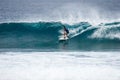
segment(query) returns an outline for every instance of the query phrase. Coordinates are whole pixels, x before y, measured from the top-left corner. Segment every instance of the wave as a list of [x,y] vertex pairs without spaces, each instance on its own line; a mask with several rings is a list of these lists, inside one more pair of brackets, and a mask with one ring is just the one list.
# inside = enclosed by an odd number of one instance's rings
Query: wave
[[69,24],[64,24],[60,22],[33,22],[29,23],[25,22],[20,22],[22,23],[1,23],[0,26],[0,48],[29,48],[56,48],[60,47],[58,45],[59,40],[58,39],[61,34],[60,31],[62,30],[62,26],[64,25],[69,29],[70,33],[69,35],[70,37],[69,42],[72,44],[69,47],[73,45],[77,45],[81,43],[83,44],[83,43],[85,44],[86,42],[90,44],[88,45],[92,45],[95,42],[101,44],[108,44],[112,43],[112,45],[116,43],[119,44],[120,44],[120,22],[106,23],[102,23],[96,26],[94,26],[87,22],[82,22],[71,25]]

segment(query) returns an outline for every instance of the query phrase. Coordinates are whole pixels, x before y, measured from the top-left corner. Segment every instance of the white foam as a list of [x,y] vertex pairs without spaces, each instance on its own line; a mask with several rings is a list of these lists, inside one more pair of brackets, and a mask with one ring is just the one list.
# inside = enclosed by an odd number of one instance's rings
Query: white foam
[[120,65],[119,61],[117,61],[120,57],[118,56],[120,56],[119,52],[7,52],[0,54],[0,80],[119,80],[120,78],[120,70],[119,65]]
[[[106,38],[106,39],[120,39],[120,31],[116,29],[113,31],[109,29],[116,28],[119,27],[120,25],[116,25],[114,26],[114,25],[112,25],[111,26],[109,25],[109,26],[104,26],[105,25],[97,26],[98,28],[91,36],[89,36],[90,38]],[[109,31],[110,30],[110,31]]]

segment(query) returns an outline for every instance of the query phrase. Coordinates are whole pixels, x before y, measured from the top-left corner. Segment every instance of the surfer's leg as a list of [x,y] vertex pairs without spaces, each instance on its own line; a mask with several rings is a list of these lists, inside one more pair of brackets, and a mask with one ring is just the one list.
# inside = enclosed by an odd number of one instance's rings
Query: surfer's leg
[[65,31],[64,32],[64,40],[67,36],[67,35]]
[[65,38],[65,32],[64,34],[64,40]]
[[65,31],[65,38],[67,38],[67,33]]

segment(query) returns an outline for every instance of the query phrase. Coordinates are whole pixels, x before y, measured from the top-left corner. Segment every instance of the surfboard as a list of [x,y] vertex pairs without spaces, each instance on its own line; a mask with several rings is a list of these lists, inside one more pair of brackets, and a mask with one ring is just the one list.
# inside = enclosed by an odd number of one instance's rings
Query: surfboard
[[66,37],[64,39],[64,36],[60,36],[59,39],[59,41],[65,41],[69,39],[70,38]]

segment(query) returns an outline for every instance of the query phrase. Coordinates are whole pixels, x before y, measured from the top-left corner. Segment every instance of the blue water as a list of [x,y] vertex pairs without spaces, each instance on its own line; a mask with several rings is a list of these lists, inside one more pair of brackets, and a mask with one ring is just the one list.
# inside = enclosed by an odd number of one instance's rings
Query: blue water
[[[75,0],[75,1],[69,0],[71,1],[66,1],[62,0],[62,1],[49,0],[45,1],[41,0],[5,0],[0,2],[0,48],[1,50],[5,49],[9,50],[10,48],[11,50],[18,49],[22,49],[31,50],[35,49],[45,51],[64,51],[62,50],[69,51],[119,51],[120,49],[120,31],[119,6],[117,1],[109,1],[109,3],[106,2],[108,1],[89,1],[90,0],[82,1]],[[69,29],[70,33],[70,38],[68,41],[64,42],[59,42],[59,37],[61,34],[62,25],[64,25]],[[104,5],[99,3],[103,3],[103,2],[106,4]]]
[[[120,50],[120,22],[107,23],[103,23],[96,26],[92,26],[91,24],[87,22],[83,22],[77,23],[72,25],[59,22],[32,22],[30,23],[24,22],[20,23],[1,23],[0,26],[0,48],[3,49],[15,49],[13,48],[22,49],[40,49],[44,51],[45,50],[51,50],[60,51],[64,50],[68,51],[71,50],[76,51],[74,50],[81,51],[79,50],[86,51],[92,50],[95,51],[111,51]],[[60,31],[63,29],[63,25],[65,25],[68,29],[70,32],[69,36],[70,38],[69,40],[62,42],[59,41],[59,36],[62,35]]]
[[[1,0],[0,3],[0,80],[120,80],[120,13],[120,9],[119,0]],[[69,36],[69,40],[60,42],[59,38],[62,34],[63,24],[70,32]]]

